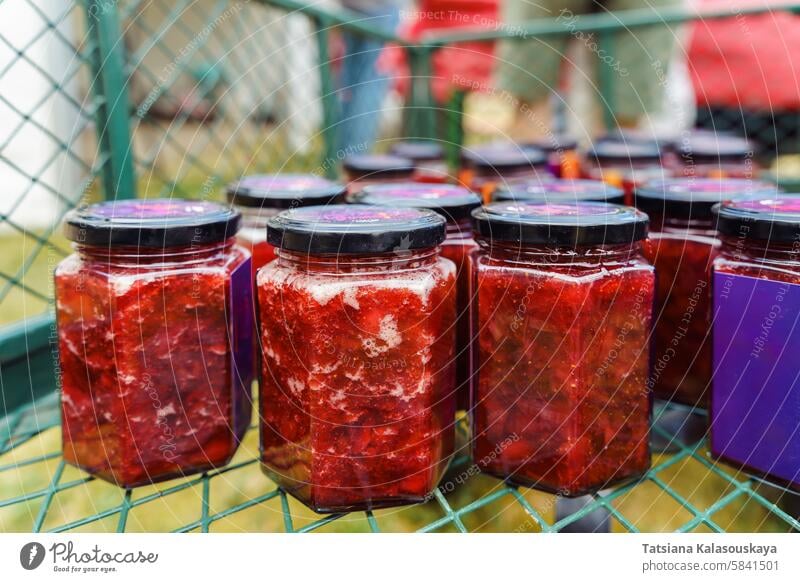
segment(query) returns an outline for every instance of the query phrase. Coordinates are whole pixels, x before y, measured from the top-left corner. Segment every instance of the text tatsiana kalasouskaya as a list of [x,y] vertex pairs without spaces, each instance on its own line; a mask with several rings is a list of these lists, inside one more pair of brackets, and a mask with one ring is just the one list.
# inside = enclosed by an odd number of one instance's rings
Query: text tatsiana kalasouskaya
[[693,544],[649,544],[645,543],[641,545],[645,554],[745,554],[767,556],[773,554],[777,554],[777,548],[775,545],[739,544],[701,543]]

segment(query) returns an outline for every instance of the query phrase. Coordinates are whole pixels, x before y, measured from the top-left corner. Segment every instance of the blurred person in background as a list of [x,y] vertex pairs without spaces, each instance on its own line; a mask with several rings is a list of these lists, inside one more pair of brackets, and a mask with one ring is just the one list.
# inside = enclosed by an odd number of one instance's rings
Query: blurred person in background
[[[570,83],[564,90],[568,92],[585,80],[592,98],[591,114],[579,116],[582,124],[580,134],[591,136],[601,129],[597,75],[598,67],[611,67],[613,76],[611,103],[617,126],[624,128],[636,127],[649,114],[659,110],[663,104],[668,68],[672,56],[676,33],[666,25],[633,28],[614,34],[612,50],[607,52],[595,35],[574,29],[580,15],[595,13],[649,8],[656,16],[661,8],[677,5],[682,0],[536,0],[503,0],[501,7],[503,25],[513,31],[520,22],[539,19],[556,18],[570,34],[537,38],[521,37],[502,42],[499,47],[496,74],[497,87],[514,95],[520,101],[510,133],[517,140],[533,140],[545,137],[552,126],[550,97],[562,86],[563,62],[568,61],[575,70]],[[574,60],[566,56],[571,41],[577,44],[582,56]]]
[[[339,150],[345,153],[363,152],[371,149],[377,137],[380,125],[382,107],[390,86],[390,78],[378,63],[385,46],[384,42],[346,31],[343,35],[344,44],[339,91],[341,110],[341,117],[337,129],[337,141]],[[394,33],[399,24],[400,10],[405,0],[340,0],[342,6],[356,14],[354,20],[372,29]]]

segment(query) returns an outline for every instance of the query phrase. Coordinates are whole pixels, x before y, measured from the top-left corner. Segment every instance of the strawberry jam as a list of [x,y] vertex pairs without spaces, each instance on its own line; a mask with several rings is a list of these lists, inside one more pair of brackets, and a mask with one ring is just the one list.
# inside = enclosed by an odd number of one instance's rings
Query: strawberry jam
[[276,257],[275,250],[266,240],[266,220],[286,209],[314,205],[322,205],[342,203],[346,192],[344,186],[311,174],[273,174],[247,176],[228,186],[227,191],[228,200],[242,215],[242,226],[237,235],[237,243],[251,251],[253,273]]
[[437,485],[453,451],[455,400],[454,361],[455,282],[456,268],[452,262],[439,256],[438,248],[445,237],[445,219],[430,210],[352,205],[343,207],[310,207],[286,211],[268,221],[268,240],[279,248],[279,258],[259,271],[257,281],[262,357],[260,389],[261,425],[261,462],[267,474],[292,494],[317,512],[334,512],[392,506],[423,501]]
[[800,360],[796,351],[800,342],[800,197],[772,195],[756,199],[726,201],[715,207],[723,247],[713,265],[713,378],[710,407],[711,454],[737,466],[800,490]]
[[647,215],[628,207],[592,202],[561,204],[495,202],[472,213],[480,247],[475,263],[477,292],[476,389],[473,399],[474,457],[484,471],[513,482],[573,497],[596,491],[612,483],[641,476],[649,468],[649,432],[650,400],[646,385],[648,369],[651,314],[654,291],[654,271],[641,254],[640,245],[647,233]]
[[458,396],[458,408],[467,409],[469,405],[470,381],[472,376],[470,355],[471,331],[470,304],[471,256],[478,247],[472,236],[470,212],[481,205],[480,199],[475,193],[457,186],[443,185],[399,184],[366,187],[355,199],[359,203],[374,205],[428,208],[443,216],[447,223],[447,236],[441,247],[441,255],[455,263],[457,270],[457,281],[456,298],[457,308],[456,339],[456,380]]
[[55,274],[59,351],[62,374],[63,455],[66,461],[123,487],[132,487],[223,466],[231,459],[250,420],[254,323],[249,252],[233,243],[240,219],[239,213],[213,203],[178,200],[105,202],[69,213],[66,220],[66,234],[75,244],[76,252],[60,263]]
[[743,180],[729,180],[678,178],[647,183],[636,191],[636,206],[651,217],[651,231],[644,254],[656,268],[657,280],[653,366],[648,384],[657,397],[693,406],[705,407],[712,374],[710,328],[711,285],[710,270],[720,246],[711,211],[712,206],[721,200],[746,197],[775,190],[769,184]]

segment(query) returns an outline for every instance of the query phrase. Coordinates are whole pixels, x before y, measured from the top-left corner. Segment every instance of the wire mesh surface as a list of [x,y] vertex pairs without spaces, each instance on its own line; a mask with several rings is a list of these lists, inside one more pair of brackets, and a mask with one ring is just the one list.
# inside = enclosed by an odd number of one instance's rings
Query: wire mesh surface
[[[0,415],[0,531],[357,531],[561,531],[595,512],[608,512],[615,531],[784,531],[800,529],[800,522],[781,507],[798,495],[710,460],[704,440],[674,443],[673,452],[654,454],[652,468],[643,480],[593,496],[579,512],[560,517],[555,496],[507,485],[480,473],[462,447],[443,482],[427,503],[407,508],[328,516],[315,515],[275,486],[259,471],[256,432],[252,429],[232,464],[216,471],[130,491],[121,490],[65,464],[61,457],[58,405],[53,378],[45,382],[34,375],[43,365],[30,357],[30,330],[37,321],[45,368],[52,365],[50,321],[32,319],[47,312],[52,302],[51,268],[70,251],[57,232],[65,212],[81,202],[105,196],[160,196],[217,197],[226,181],[246,173],[299,170],[326,173],[334,170],[339,157],[330,131],[337,123],[334,75],[338,66],[337,32],[332,24],[262,3],[224,0],[161,2],[87,0],[83,2],[0,1],[0,18],[28,23],[13,35],[0,34],[0,164],[7,181],[0,214],[3,242],[16,250],[0,259],[0,324],[23,324],[9,331],[2,346],[2,397],[7,416]],[[768,144],[781,143],[786,151],[796,151],[797,115],[772,115],[750,118],[736,111],[701,112],[700,125],[737,130]],[[388,117],[387,136],[402,133],[403,102]],[[674,435],[658,424],[653,431],[668,440]],[[301,64],[293,60],[301,44],[305,55]],[[467,433],[463,422],[459,428],[463,446]],[[42,55],[66,55],[53,62]],[[8,361],[21,366],[11,375]],[[120,58],[117,69],[109,57]],[[9,406],[11,400],[29,404]]]
[[[169,529],[180,532],[237,531],[284,531],[288,532],[333,531],[486,531],[557,532],[598,511],[609,514],[613,531],[800,531],[800,521],[776,505],[783,498],[798,495],[748,474],[731,470],[709,458],[704,440],[686,443],[673,439],[674,435],[656,425],[653,431],[673,443],[675,452],[653,455],[653,466],[642,480],[591,496],[580,510],[565,516],[556,516],[558,500],[555,496],[515,487],[482,475],[463,448],[429,502],[415,507],[348,514],[317,515],[306,509],[259,471],[253,431],[230,466],[198,475],[132,490],[122,490],[65,464],[60,455],[57,398],[51,396],[3,421],[0,427],[0,481],[4,494],[0,501],[0,531],[132,531]],[[459,425],[462,446],[467,441],[464,422]]]

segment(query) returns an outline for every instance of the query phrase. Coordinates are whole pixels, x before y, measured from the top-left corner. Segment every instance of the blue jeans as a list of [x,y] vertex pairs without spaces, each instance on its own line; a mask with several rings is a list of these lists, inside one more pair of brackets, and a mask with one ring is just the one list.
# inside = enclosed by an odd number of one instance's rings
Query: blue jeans
[[[390,80],[387,76],[379,73],[376,65],[384,46],[384,42],[345,32],[344,36],[345,46],[339,91],[341,107],[341,116],[336,130],[338,147],[342,152],[355,151],[369,151],[376,140],[383,101],[388,91]],[[393,32],[399,23],[399,8],[395,3],[390,5],[377,7],[374,12],[365,13],[363,22],[371,27]]]

